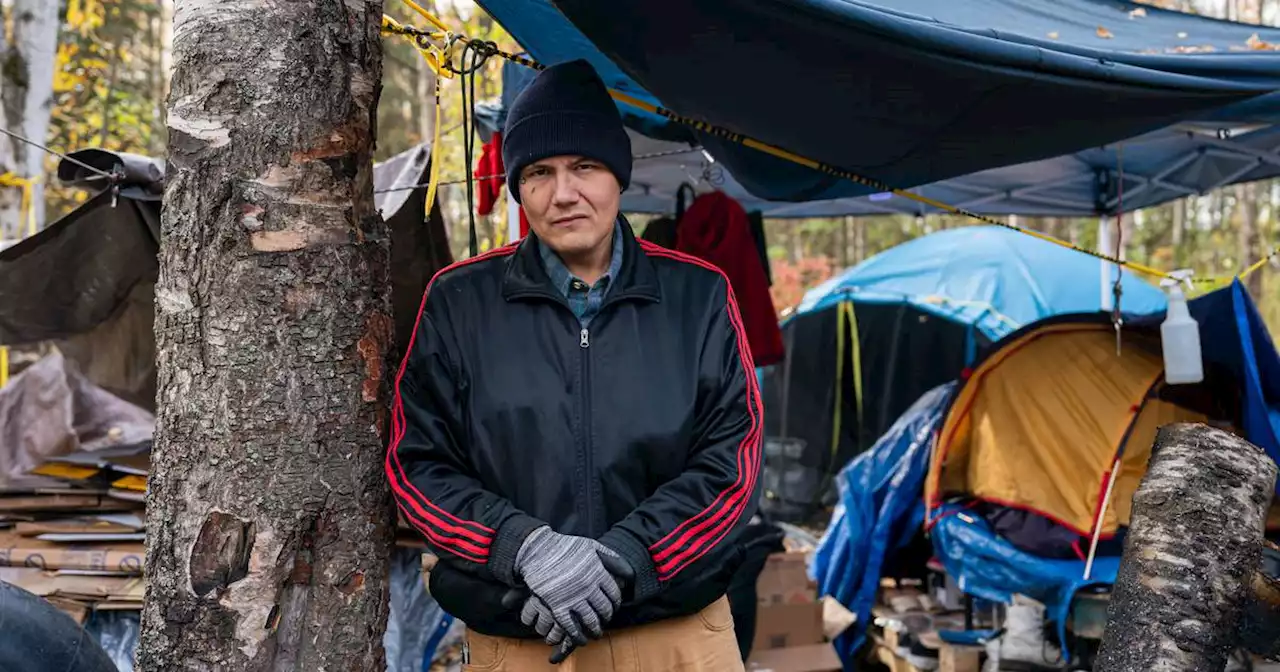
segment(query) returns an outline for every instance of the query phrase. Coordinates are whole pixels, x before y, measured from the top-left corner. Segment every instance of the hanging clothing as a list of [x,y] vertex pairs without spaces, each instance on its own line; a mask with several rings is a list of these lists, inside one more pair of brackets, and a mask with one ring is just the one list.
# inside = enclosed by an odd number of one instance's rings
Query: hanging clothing
[[[506,172],[502,156],[502,132],[494,132],[490,140],[482,146],[482,152],[474,173],[476,190],[476,202],[477,214],[484,216],[491,214],[506,182],[501,177]],[[522,238],[528,234],[529,228],[527,217],[522,207],[518,207],[520,237]]]
[[770,293],[766,274],[750,230],[747,214],[738,202],[719,191],[698,196],[677,224],[677,249],[718,266],[728,277],[739,306],[755,365],[767,366],[781,361],[785,354],[776,312]]
[[761,211],[756,210],[748,213],[748,217],[751,233],[757,249],[766,277],[769,286],[772,287],[773,281],[770,262],[768,256],[767,242],[765,236],[763,222],[763,215]]
[[476,179],[475,185],[476,205],[477,214],[484,216],[491,215],[505,182],[501,177],[505,171],[502,155],[502,132],[495,132],[489,141],[482,146],[482,152],[473,174]]

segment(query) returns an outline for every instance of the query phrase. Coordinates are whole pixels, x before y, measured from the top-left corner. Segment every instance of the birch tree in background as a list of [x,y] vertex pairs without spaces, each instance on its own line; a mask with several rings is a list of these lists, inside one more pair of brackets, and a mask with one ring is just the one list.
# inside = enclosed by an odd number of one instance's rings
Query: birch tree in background
[[[12,0],[10,11],[12,30],[12,42],[3,44],[4,36],[0,33],[0,51],[3,55],[3,62],[0,66],[0,99],[4,128],[40,143],[46,142],[53,103],[53,85],[59,23],[59,3],[51,0]],[[20,179],[38,179],[32,188],[31,206],[34,210],[37,227],[42,226],[44,219],[44,154],[42,150],[4,136],[0,140],[0,170]],[[21,214],[22,189],[17,186],[0,186],[0,234],[6,240],[12,240],[27,233]]]

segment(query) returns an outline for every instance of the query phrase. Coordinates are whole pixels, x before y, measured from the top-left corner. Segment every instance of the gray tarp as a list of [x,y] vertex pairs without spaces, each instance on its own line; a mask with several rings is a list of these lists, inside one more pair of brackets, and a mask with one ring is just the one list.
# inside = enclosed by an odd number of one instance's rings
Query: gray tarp
[[0,459],[0,482],[19,477],[52,458],[80,451],[96,451],[118,446],[136,445],[152,440],[154,421],[152,414],[113,395],[88,381],[56,350],[9,380],[0,391]]
[[[152,409],[155,393],[153,318],[153,288],[159,269],[156,261],[160,206],[159,161],[98,150],[85,150],[71,155],[102,170],[120,172],[126,179],[117,198],[104,191],[37,234],[0,252],[0,343],[12,346],[54,340],[91,380],[133,403]],[[397,342],[404,342],[413,326],[421,296],[432,274],[451,260],[439,205],[425,218],[425,195],[421,189],[380,193],[375,201],[388,223],[392,242],[392,297]],[[375,190],[424,181],[429,162],[429,149],[421,145],[374,166]],[[59,175],[69,183],[92,187],[101,183],[66,161],[59,168]]]

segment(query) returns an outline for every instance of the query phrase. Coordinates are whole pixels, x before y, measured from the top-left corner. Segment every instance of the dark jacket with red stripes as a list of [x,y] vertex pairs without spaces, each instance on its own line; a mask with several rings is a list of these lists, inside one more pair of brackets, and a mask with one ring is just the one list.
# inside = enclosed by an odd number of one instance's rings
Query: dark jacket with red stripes
[[596,538],[631,562],[638,577],[609,627],[625,627],[696,612],[724,594],[741,552],[736,538],[754,514],[761,453],[762,409],[751,357],[736,302],[724,274],[705,262],[636,239],[624,225],[624,263],[599,312],[585,330],[547,276],[534,237],[454,265],[437,274],[426,291],[415,332],[397,380],[392,441],[385,465],[399,509],[441,558],[430,577],[431,592],[444,609],[483,634],[514,637],[534,635],[500,600],[509,586],[518,585],[512,566],[521,543],[533,529],[545,524],[562,533]]

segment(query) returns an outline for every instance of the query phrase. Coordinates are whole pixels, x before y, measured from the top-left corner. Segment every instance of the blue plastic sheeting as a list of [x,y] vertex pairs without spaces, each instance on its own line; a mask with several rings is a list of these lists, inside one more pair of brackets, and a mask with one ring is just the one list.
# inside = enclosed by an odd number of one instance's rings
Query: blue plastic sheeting
[[[1114,0],[897,0],[892,8],[854,0],[554,0],[481,0],[480,4],[538,60],[548,64],[587,57],[614,88],[797,153],[905,188],[989,169],[1067,154],[1212,114],[1235,120],[1246,114],[1270,117],[1276,110],[1247,105],[1248,100],[1280,89],[1280,52],[1249,50],[1249,37],[1280,43],[1280,30],[1213,20]],[[699,139],[753,194],[773,201],[804,201],[863,195],[875,190],[791,164],[733,143],[698,134]],[[641,114],[654,126],[663,120]]]
[[[979,226],[944,230],[904,243],[872,257],[807,292],[796,313],[827,309],[845,298],[861,302],[906,303],[924,311],[965,324],[973,325],[993,342],[1034,321],[1061,314],[1097,312],[1101,305],[1103,277],[1100,269],[1103,262],[1091,256],[998,226]],[[1162,312],[1167,304],[1163,291],[1126,271],[1123,277],[1121,307],[1126,312],[1141,314]]]
[[[1087,216],[1135,210],[1237,183],[1280,176],[1280,128],[1272,126],[1254,127],[1228,123],[1183,123],[1102,147],[1091,148],[1063,156],[988,170],[919,187],[912,191],[931,199],[986,215]],[[679,186],[684,183],[697,184],[710,162],[701,149],[687,143],[652,139],[636,131],[651,128],[646,119],[626,112],[635,108],[622,106],[636,157],[631,186],[623,195],[621,208],[628,213],[671,214]],[[924,215],[938,211],[922,203],[888,193],[821,201],[793,202],[764,200],[750,193],[721,165],[711,170],[713,185],[741,203],[746,211],[758,210],[771,219],[899,214]],[[508,61],[503,67],[503,88],[500,100],[479,105],[477,115],[485,140],[505,123],[506,109],[534,76],[533,70]],[[1279,96],[1274,109],[1280,113]]]
[[910,541],[923,522],[924,504],[921,495],[928,464],[932,435],[940,425],[955,383],[947,383],[926,393],[906,411],[873,447],[850,462],[837,476],[840,499],[827,530],[818,546],[810,571],[823,595],[831,595],[858,616],[857,621],[836,640],[835,648],[847,665],[864,640],[884,563],[891,553]]
[[998,536],[982,517],[955,506],[946,506],[938,513],[939,519],[930,531],[935,553],[947,572],[964,592],[979,598],[1010,604],[1014,593],[1026,595],[1045,604],[1047,617],[1056,622],[1060,645],[1066,649],[1065,628],[1072,599],[1079,589],[1092,585],[1110,585],[1114,583],[1120,562],[1120,557],[1096,557],[1088,581],[1083,579],[1085,561],[1046,559],[1025,553]]
[[[1280,462],[1280,356],[1277,352],[1274,341],[1247,290],[1238,280],[1229,286],[1209,293],[1188,302],[1190,311],[1199,324],[1204,359],[1227,367],[1239,382],[1243,408],[1243,431],[1246,439],[1264,449],[1275,461]],[[1165,318],[1162,311],[1156,314],[1135,318],[1135,322],[1157,323]],[[1276,490],[1280,494],[1280,482]]]

